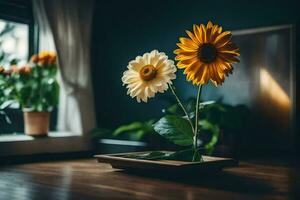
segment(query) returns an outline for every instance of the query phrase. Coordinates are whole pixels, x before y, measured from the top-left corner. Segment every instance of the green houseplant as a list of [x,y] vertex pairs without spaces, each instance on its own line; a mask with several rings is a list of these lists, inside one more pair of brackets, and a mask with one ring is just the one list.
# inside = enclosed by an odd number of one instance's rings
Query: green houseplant
[[[251,114],[246,105],[230,105],[223,102],[221,98],[215,101],[211,101],[201,102],[199,118],[199,125],[200,129],[198,146],[202,153],[206,155],[213,155],[220,154],[233,156],[233,150],[237,150],[236,142],[246,127],[249,127],[249,117]],[[160,149],[162,148],[170,150],[178,150],[183,147],[171,143],[163,137],[156,133],[154,129],[154,124],[160,119],[154,118],[146,121],[135,121],[118,126],[114,129],[100,128],[94,129],[91,133],[94,141],[99,142],[99,139],[109,139],[138,141],[145,142],[148,149]],[[181,117],[184,114],[178,104],[174,103],[162,110],[163,114],[173,115]],[[194,109],[196,102],[196,98],[190,98],[185,102],[183,103],[192,119],[194,118]],[[128,148],[124,147],[122,151],[126,152]]]
[[57,71],[56,56],[53,52],[43,52],[32,56],[28,64],[24,66],[20,67],[13,65],[6,71],[2,67],[0,78],[0,86],[3,91],[1,97],[4,101],[13,101],[18,103],[24,114],[25,133],[29,135],[36,136],[47,135],[49,127],[49,123],[50,113],[58,103],[59,87],[56,77]]

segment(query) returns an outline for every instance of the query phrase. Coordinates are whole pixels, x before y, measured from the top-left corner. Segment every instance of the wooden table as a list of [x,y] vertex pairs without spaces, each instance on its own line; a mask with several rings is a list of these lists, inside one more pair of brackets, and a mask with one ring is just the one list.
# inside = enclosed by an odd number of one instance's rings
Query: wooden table
[[201,199],[206,200],[223,199],[239,199],[243,200],[252,199],[288,199],[290,194],[289,189],[289,178],[290,172],[289,167],[273,165],[268,165],[251,162],[241,162],[239,167],[228,169],[216,174],[198,178],[188,177],[190,178],[166,174],[154,176],[146,173],[138,175],[128,173],[113,169],[109,165],[97,163],[95,159],[78,159],[80,160],[62,161],[56,161],[16,165],[12,166],[4,166],[0,168],[0,200],[32,200],[36,199],[41,200],[52,199],[56,200],[73,199],[136,199],[140,200],[147,199],[171,199],[190,200]]

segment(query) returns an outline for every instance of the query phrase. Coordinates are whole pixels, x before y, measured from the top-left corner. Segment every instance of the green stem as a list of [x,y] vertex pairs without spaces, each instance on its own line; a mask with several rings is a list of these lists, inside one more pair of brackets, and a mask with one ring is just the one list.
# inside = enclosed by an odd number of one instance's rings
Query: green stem
[[196,102],[195,115],[195,126],[194,130],[196,131],[194,131],[193,146],[196,151],[197,147],[198,133],[198,118],[199,106],[202,89],[202,85],[201,84],[198,88],[197,98]]
[[174,90],[171,84],[168,84],[171,90],[177,101],[179,105],[180,106],[187,117],[189,123],[192,129],[193,133],[195,132],[193,124],[191,119],[182,103],[177,95]]

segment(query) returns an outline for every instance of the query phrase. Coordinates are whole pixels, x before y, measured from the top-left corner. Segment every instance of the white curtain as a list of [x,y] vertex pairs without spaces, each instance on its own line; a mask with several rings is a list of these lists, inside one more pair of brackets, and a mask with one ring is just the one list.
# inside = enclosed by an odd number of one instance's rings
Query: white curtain
[[61,88],[58,115],[58,130],[71,132],[79,135],[87,133],[95,127],[94,99],[93,95],[90,70],[91,62],[90,58],[91,30],[94,0],[33,0],[34,10],[34,15],[39,26],[40,34],[40,50],[53,50],[55,47],[58,57],[61,84]]

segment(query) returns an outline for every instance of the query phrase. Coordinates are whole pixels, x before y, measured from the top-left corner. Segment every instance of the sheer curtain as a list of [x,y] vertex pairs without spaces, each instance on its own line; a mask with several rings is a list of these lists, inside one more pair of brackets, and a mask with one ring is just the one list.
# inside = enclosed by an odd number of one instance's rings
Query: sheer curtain
[[93,0],[33,0],[34,12],[35,17],[39,26],[40,34],[40,50],[52,50],[55,48],[58,55],[58,60],[60,72],[61,86],[60,100],[58,114],[58,130],[65,131],[70,131],[78,135],[87,133],[95,127],[94,99],[93,96],[90,71],[91,62],[90,58],[91,30],[93,11]]

